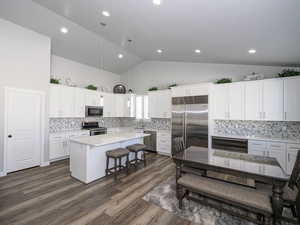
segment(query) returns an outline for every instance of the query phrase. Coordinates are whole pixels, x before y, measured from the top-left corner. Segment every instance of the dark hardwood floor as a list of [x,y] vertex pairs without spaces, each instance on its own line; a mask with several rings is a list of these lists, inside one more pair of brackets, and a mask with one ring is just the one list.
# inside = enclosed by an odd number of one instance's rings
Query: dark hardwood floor
[[87,185],[81,183],[70,176],[68,160],[56,162],[47,167],[39,167],[17,172],[9,175],[0,179],[0,225],[18,225],[22,224],[35,225],[62,225],[66,224],[79,225],[155,225],[192,225],[189,221],[184,220],[161,208],[143,200],[142,197],[153,188],[170,176],[174,176],[175,168],[170,158],[153,154],[149,154],[147,168],[139,168],[135,173],[133,170],[129,176],[122,175],[120,181],[115,183],[112,177],[105,178]]

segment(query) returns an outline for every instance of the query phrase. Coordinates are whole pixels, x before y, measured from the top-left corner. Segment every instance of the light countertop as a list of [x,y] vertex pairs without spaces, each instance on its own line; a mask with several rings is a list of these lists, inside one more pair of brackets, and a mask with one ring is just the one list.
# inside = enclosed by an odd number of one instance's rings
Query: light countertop
[[115,132],[117,133],[103,134],[105,135],[87,136],[83,137],[71,138],[70,141],[86,145],[89,145],[95,147],[112,144],[125,141],[142,138],[147,136],[151,136],[148,134],[132,132],[125,133],[123,132]]
[[300,140],[298,139],[282,138],[270,137],[266,137],[250,136],[246,136],[230,135],[216,134],[211,135],[217,137],[235,138],[240,139],[244,139],[260,141],[269,141],[280,142],[294,144],[300,144]]

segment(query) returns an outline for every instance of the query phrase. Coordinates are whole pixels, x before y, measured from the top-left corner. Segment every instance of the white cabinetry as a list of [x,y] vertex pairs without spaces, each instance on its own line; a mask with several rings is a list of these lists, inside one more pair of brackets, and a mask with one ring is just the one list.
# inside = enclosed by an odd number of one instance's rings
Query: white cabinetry
[[284,79],[284,119],[287,121],[300,121],[300,106],[299,102],[300,90],[300,77],[291,78],[288,78]]
[[286,144],[281,142],[257,141],[249,140],[248,145],[248,154],[265,156],[270,157],[276,158],[284,170],[285,168],[286,170]]
[[236,83],[228,84],[222,84],[214,85],[212,89],[213,91],[213,95],[212,100],[213,98],[213,118],[215,119],[226,120],[243,120],[244,118],[244,112],[245,106],[244,95],[245,91],[244,87],[244,83],[240,82]]
[[157,152],[163,154],[167,155],[171,155],[171,133],[166,131],[158,131],[157,134]]
[[70,153],[70,138],[72,138],[82,136],[89,136],[89,131],[85,130],[83,131],[66,132],[58,133],[54,133],[49,135],[49,150],[50,160],[53,161],[68,157]]
[[103,106],[103,97],[104,93],[99,92],[90,90],[84,90],[85,92],[85,105],[88,106]]
[[300,151],[300,144],[287,144],[287,173],[290,174],[291,174],[295,163],[298,151]]
[[209,91],[209,88],[210,84],[208,83],[201,83],[203,84],[189,85],[180,86],[172,87],[171,89],[172,93],[172,97],[176,97],[191,96],[195,96],[208,95]]
[[129,94],[112,94],[106,93],[104,97],[104,110],[103,117],[135,117],[135,95]]
[[153,91],[148,93],[149,99],[149,114],[150,118],[171,118],[171,100],[172,102],[171,96],[171,92],[168,90],[165,90],[161,91]]
[[279,121],[283,120],[283,79],[270,79],[268,80],[257,81],[245,82],[245,108],[246,120],[262,120]]

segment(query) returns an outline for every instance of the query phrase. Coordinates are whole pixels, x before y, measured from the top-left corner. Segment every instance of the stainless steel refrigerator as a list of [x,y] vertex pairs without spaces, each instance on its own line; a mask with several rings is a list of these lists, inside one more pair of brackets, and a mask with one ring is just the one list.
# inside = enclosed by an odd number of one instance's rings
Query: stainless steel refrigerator
[[[178,97],[172,98],[172,140],[176,137],[183,137],[185,144],[186,148],[191,146],[195,146],[208,147],[208,96],[191,96],[187,97]],[[173,149],[173,140],[172,143],[172,151]]]

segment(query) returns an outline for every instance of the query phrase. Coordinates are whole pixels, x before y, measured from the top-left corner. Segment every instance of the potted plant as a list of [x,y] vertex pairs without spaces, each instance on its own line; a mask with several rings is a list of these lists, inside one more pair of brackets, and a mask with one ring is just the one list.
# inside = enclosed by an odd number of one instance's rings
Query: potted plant
[[172,89],[170,88],[175,87],[178,85],[176,84],[172,84],[168,86],[168,89]]
[[300,74],[300,72],[292,69],[286,69],[282,70],[282,73],[279,73],[278,76],[279,77],[281,78],[286,77],[299,76]]
[[232,83],[232,79],[230,78],[223,78],[218,80],[217,79],[216,84],[223,84],[228,83]]
[[87,86],[86,89],[93,90],[95,91],[99,88],[97,86],[91,84]]
[[149,91],[157,91],[159,89],[156,87],[152,87],[147,90]]
[[51,78],[50,79],[50,83],[55,84],[60,84],[60,80],[59,79]]

